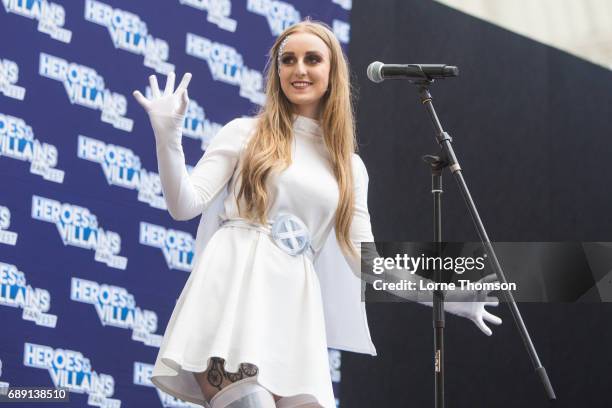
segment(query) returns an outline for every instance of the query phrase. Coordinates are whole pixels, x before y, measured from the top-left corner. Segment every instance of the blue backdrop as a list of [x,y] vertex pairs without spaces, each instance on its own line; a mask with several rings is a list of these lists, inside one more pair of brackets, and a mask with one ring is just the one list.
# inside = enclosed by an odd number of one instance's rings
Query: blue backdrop
[[[263,99],[263,71],[270,45],[283,29],[307,16],[328,23],[346,48],[349,41],[351,0],[274,1],[270,0],[59,1],[35,0],[3,0],[0,15],[0,281],[0,388],[11,386],[68,387],[72,406],[127,407],[190,406],[154,388],[149,379],[160,342],[174,305],[191,269],[197,220],[177,223],[167,214],[157,171],[154,140],[146,114],[130,95],[134,89],[145,90],[148,76],[155,73],[163,87],[166,73],[175,70],[179,79],[184,72],[193,72],[183,142],[187,163],[194,166],[221,125],[236,117],[253,114]],[[330,349],[330,365],[337,398],[340,378],[340,353]]]

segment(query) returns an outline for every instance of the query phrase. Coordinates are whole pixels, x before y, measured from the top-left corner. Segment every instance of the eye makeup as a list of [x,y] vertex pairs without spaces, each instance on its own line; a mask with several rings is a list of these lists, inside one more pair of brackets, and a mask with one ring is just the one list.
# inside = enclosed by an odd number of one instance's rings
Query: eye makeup
[[[309,64],[314,64],[319,63],[323,61],[323,57],[320,52],[314,51],[308,51],[304,57],[304,60]],[[282,54],[280,60],[281,64],[285,65],[289,65],[294,64],[296,60],[295,53],[289,51]]]

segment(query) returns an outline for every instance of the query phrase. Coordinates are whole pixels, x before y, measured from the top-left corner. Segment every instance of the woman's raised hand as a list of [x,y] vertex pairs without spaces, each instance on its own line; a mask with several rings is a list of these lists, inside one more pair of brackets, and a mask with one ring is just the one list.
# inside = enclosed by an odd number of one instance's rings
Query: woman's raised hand
[[140,91],[134,91],[133,95],[138,102],[145,110],[148,114],[157,140],[170,138],[183,128],[183,123],[189,100],[187,90],[188,85],[191,79],[191,73],[185,73],[178,87],[174,90],[175,78],[175,74],[172,72],[168,74],[165,87],[163,93],[160,92],[156,76],[152,74],[149,78],[151,92],[151,98],[149,99],[142,95]]

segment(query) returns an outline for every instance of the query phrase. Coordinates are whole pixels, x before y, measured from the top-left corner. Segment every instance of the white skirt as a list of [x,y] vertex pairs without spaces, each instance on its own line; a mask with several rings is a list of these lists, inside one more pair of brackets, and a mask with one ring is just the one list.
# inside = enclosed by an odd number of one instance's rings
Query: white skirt
[[185,401],[208,406],[192,372],[205,372],[212,356],[224,359],[226,372],[237,372],[241,363],[249,363],[258,366],[257,382],[274,394],[282,397],[300,395],[309,396],[324,408],[335,408],[335,403],[330,376],[322,299],[318,278],[311,260],[305,255],[291,256],[276,246],[270,236],[260,231],[231,226],[226,226],[216,231],[196,263],[177,302],[165,332],[152,374],[152,382],[163,391]]

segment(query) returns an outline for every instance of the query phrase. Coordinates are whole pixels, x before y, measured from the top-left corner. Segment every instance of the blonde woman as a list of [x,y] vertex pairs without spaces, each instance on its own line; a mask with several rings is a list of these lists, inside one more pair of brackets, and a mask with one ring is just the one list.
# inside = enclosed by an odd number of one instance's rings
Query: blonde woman
[[[191,74],[186,74],[175,91],[173,73],[168,76],[164,92],[160,92],[155,76],[150,77],[152,99],[146,99],[137,91],[133,94],[149,115],[155,136],[160,176],[169,213],[175,220],[187,220],[202,214],[196,241],[196,257],[193,270],[180,296],[167,327],[152,376],[153,383],[162,390],[181,399],[213,408],[335,407],[328,363],[327,347],[375,355],[360,294],[360,242],[373,241],[367,203],[367,171],[356,150],[348,66],[337,39],[325,24],[305,20],[285,30],[272,46],[267,67],[266,101],[257,117],[235,119],[222,128],[189,176],[186,170],[181,143],[181,128],[188,101],[187,88]],[[456,312],[482,323],[484,307]]]

